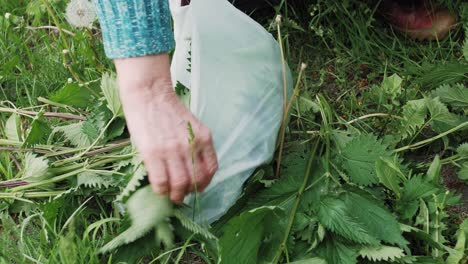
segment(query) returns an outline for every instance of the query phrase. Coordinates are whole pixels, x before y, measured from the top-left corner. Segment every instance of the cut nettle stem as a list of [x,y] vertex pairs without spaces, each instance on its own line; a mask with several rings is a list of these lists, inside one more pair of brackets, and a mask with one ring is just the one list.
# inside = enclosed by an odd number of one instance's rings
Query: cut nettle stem
[[418,142],[414,144],[399,148],[393,151],[396,153],[412,149],[416,149],[421,147],[436,140],[448,135],[468,126],[468,121],[467,121],[449,130],[434,137]]
[[11,189],[11,193],[19,192],[36,187],[47,185],[53,183],[62,181],[79,174],[87,171],[90,169],[96,168],[98,167],[106,164],[115,162],[123,159],[127,159],[129,157],[121,156],[123,157],[118,157],[101,160],[90,164],[83,164],[81,168],[78,169],[62,175],[56,176],[52,178],[43,181],[31,183],[27,185],[23,186],[16,187]]
[[273,263],[278,263],[280,259],[281,255],[282,255],[286,248],[286,244],[293,225],[297,210],[303,194],[306,190],[307,186],[314,162],[319,143],[319,138],[315,142],[309,158],[307,168],[304,177],[303,182],[297,194],[295,202],[291,211],[289,215],[289,219],[287,228],[284,234],[284,237],[279,249],[276,254],[274,260],[273,258]]
[[[67,120],[73,120],[86,121],[86,117],[70,114],[63,113],[49,112],[44,112],[42,115],[43,117],[56,118]],[[0,107],[0,112],[17,114],[29,117],[33,117],[38,116],[39,112],[20,110],[21,109],[3,108]]]
[[[293,94],[289,100],[283,112],[283,117],[281,126],[280,131],[280,143],[278,156],[277,161],[276,175],[279,177],[281,170],[281,164],[285,138],[286,124],[289,112],[292,106],[294,100],[299,94],[300,83],[302,78],[302,75],[307,66],[305,65],[307,64],[302,63],[300,69],[294,90],[293,89]],[[284,101],[285,103],[286,101],[286,96]]]

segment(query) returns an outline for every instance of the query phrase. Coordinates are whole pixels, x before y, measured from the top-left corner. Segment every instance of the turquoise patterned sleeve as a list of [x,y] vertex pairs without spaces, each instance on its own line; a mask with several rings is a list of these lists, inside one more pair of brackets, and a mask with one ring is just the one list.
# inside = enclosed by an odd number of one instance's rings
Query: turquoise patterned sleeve
[[96,7],[103,35],[104,45],[107,56],[112,59],[135,57],[168,52],[174,48],[174,39],[171,24],[171,20],[168,0],[94,0]]

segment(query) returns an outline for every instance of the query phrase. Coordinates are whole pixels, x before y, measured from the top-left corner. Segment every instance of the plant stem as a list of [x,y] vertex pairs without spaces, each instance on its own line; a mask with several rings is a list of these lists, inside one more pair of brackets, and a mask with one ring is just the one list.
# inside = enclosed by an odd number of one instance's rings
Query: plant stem
[[289,100],[284,112],[282,123],[280,131],[280,143],[278,156],[277,161],[276,175],[279,177],[280,173],[282,157],[284,145],[285,137],[286,124],[289,112],[292,106],[294,99],[298,96],[299,92],[299,87],[303,72],[305,68],[306,67],[301,67],[298,76],[293,93],[293,94]]
[[281,160],[282,152],[284,144],[284,137],[286,124],[287,114],[287,87],[286,66],[285,57],[283,44],[281,30],[281,16],[278,15],[276,18],[276,22],[278,35],[278,41],[280,49],[281,55],[282,70],[283,78],[283,110],[282,121],[280,129],[280,142],[278,158],[278,162],[276,170],[276,176],[279,177],[280,171]]
[[448,135],[457,131],[467,126],[468,126],[468,121],[467,121],[447,131],[436,136],[419,142],[414,144],[410,145],[394,150],[395,154],[396,153],[404,151],[411,149],[415,149],[421,147],[438,139]]
[[0,193],[0,199],[4,199],[17,198],[21,197],[22,198],[44,198],[57,196],[61,194],[66,191],[50,191],[48,192],[37,192],[17,193]]
[[[58,118],[66,120],[75,120],[86,121],[86,118],[84,117],[71,114],[60,113],[50,112],[44,112],[42,116],[45,117]],[[29,117],[33,117],[38,115],[40,113],[38,112],[30,111],[18,110],[20,109],[2,108],[0,106],[0,112],[17,114]]]
[[105,164],[114,162],[122,159],[126,159],[128,157],[115,157],[117,158],[104,159],[88,165],[83,165],[83,167],[81,168],[62,175],[57,176],[50,179],[38,182],[27,184],[29,185],[16,187],[11,189],[12,194],[13,193],[21,191],[35,187],[41,186],[57,182],[62,181],[66,179],[77,175],[90,169],[98,167]]
[[345,123],[349,125],[361,120],[366,119],[372,117],[391,117],[395,119],[403,119],[399,116],[391,115],[392,114],[380,113],[372,113],[374,114],[370,114],[362,116],[347,122]]
[[112,123],[112,122],[118,117],[114,115],[109,121],[92,144],[86,148],[83,152],[80,153],[75,156],[59,161],[54,164],[57,166],[59,166],[66,163],[76,161],[80,159],[84,156],[92,149],[97,145],[98,141],[102,138],[109,127]]
[[64,46],[67,50],[70,50],[70,47],[65,37],[64,31],[61,26],[58,20],[58,19],[48,1],[49,0],[42,0],[42,1],[46,7],[46,8],[48,12],[55,24],[60,34],[59,34],[61,39]]
[[26,148],[8,147],[0,147],[0,151],[4,151],[21,152],[33,152],[41,154],[47,154],[51,152],[47,151],[41,150]]
[[288,225],[282,242],[278,251],[274,259],[273,258],[273,263],[278,263],[281,256],[283,252],[286,248],[286,243],[289,237],[292,227],[296,213],[298,207],[303,194],[306,189],[307,185],[311,173],[313,162],[314,164],[315,157],[319,143],[319,139],[317,139],[314,145],[310,155],[306,171],[304,177],[303,182],[296,196],[296,199],[293,207],[290,213]]
[[[27,26],[24,28],[31,30],[37,30],[48,29],[61,31],[60,30],[58,27],[49,25],[47,26],[43,26],[35,27]],[[62,28],[62,32],[67,34],[73,37],[76,35],[76,34],[70,31],[66,30]]]

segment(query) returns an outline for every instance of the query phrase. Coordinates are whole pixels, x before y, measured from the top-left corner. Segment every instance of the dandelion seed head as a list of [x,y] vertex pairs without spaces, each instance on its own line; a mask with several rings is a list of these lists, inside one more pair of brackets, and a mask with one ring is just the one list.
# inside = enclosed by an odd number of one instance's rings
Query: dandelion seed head
[[63,51],[62,49],[62,54],[65,55],[66,55],[70,52],[69,51],[68,49],[64,49]]
[[306,69],[307,68],[307,64],[303,63],[301,65],[301,69],[302,71]]
[[9,20],[10,16],[11,18],[11,13],[5,13],[5,19]]
[[73,80],[72,78],[68,78],[67,82],[70,84],[74,81]]
[[87,0],[71,0],[66,9],[66,19],[72,26],[77,27],[90,27],[95,20],[96,19],[96,15],[93,4]]
[[277,15],[275,19],[275,21],[277,24],[281,24],[282,18],[282,16],[281,15]]

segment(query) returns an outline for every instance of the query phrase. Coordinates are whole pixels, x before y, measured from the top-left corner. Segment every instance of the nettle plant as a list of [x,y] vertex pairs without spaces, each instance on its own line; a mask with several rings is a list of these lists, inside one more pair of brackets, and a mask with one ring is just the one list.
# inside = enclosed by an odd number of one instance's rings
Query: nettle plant
[[[404,160],[403,152],[425,146],[441,138],[450,142],[450,136],[466,129],[468,123],[455,118],[456,114],[449,111],[443,102],[447,103],[456,112],[465,110],[467,102],[458,93],[466,93],[466,88],[460,85],[441,87],[425,98],[408,102],[403,108],[401,118],[396,120],[404,132],[388,140],[354,129],[351,124],[341,122],[322,95],[308,101],[310,108],[302,110],[316,113],[320,128],[307,143],[291,142],[285,144],[279,175],[274,174],[271,166],[260,168],[247,184],[240,200],[225,216],[210,227],[198,225],[169,202],[168,198],[155,195],[147,184],[145,168],[128,138],[114,74],[104,74],[101,81],[102,94],[98,99],[75,83],[68,83],[48,99],[42,99],[48,105],[26,110],[18,109],[8,102],[2,102],[1,112],[9,114],[2,128],[4,138],[0,142],[3,148],[10,150],[18,165],[0,185],[3,190],[0,198],[7,202],[4,210],[17,208],[18,204],[31,202],[50,197],[55,200],[66,196],[97,195],[116,209],[113,217],[96,222],[92,228],[98,230],[111,223],[118,223],[120,232],[94,237],[101,246],[100,253],[110,253],[122,259],[132,259],[141,255],[137,253],[144,243],[147,250],[143,253],[177,250],[185,251],[190,243],[198,243],[207,258],[225,263],[293,262],[301,260],[305,263],[351,263],[384,262],[407,263],[460,263],[465,257],[465,238],[468,227],[465,220],[454,238],[447,233],[447,208],[459,202],[459,196],[447,191],[441,183],[441,165],[449,163],[461,165],[460,177],[464,178],[468,156],[467,145],[463,144],[453,151],[453,156],[443,159],[436,156],[429,167]],[[435,135],[431,138],[416,142],[412,140],[422,128],[433,130]],[[176,241],[186,241],[183,247],[177,247]],[[455,246],[450,246],[452,241],[457,241]],[[53,110],[64,109],[66,113]]]

